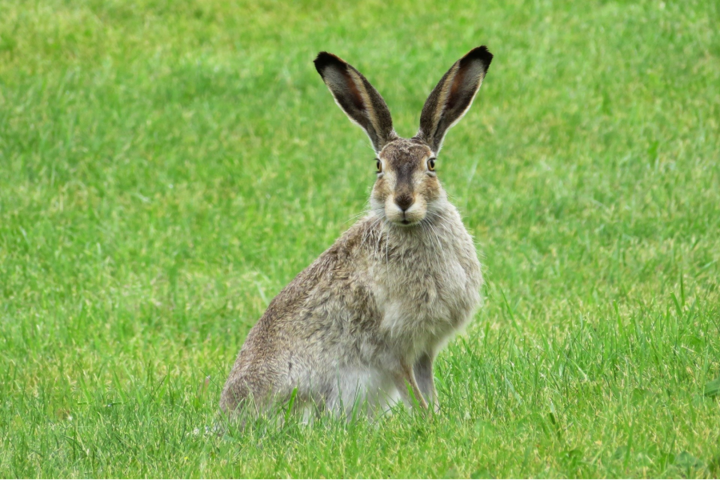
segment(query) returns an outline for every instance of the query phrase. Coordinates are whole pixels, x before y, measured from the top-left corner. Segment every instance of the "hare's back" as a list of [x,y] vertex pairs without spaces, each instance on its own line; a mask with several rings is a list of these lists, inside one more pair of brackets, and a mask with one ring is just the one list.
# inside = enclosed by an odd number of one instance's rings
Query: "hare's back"
[[236,397],[261,396],[270,393],[277,395],[288,393],[297,385],[318,385],[344,365],[357,363],[367,347],[360,339],[372,337],[380,322],[380,317],[371,287],[363,243],[363,227],[362,222],[349,230],[314,262],[304,270],[272,300],[266,311],[249,333],[232,369],[223,394],[223,403],[229,405],[237,404]]

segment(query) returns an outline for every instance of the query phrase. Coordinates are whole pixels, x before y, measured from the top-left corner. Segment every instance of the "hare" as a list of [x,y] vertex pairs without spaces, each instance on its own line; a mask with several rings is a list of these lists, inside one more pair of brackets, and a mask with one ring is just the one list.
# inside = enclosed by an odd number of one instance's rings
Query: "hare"
[[377,177],[370,198],[370,212],[350,228],[336,242],[277,295],[247,337],[222,392],[220,407],[229,415],[248,405],[258,414],[286,401],[299,410],[323,409],[345,415],[360,402],[373,411],[384,409],[400,401],[426,409],[438,406],[433,376],[433,360],[454,332],[464,328],[480,304],[481,268],[472,238],[465,228],[457,210],[448,200],[435,171],[436,158],[448,129],[461,119],[473,102],[493,57],[484,45],[470,51],[450,68],[431,93],[422,110],[418,134],[407,140],[396,135],[388,107],[378,92],[359,71],[335,55],[322,51],[313,63],[342,111],[368,134],[376,154]]

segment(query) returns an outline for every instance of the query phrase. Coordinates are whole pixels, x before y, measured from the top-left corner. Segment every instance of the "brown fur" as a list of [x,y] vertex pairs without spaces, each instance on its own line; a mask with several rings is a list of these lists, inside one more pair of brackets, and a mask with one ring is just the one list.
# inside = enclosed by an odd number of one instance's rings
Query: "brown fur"
[[326,408],[335,412],[347,411],[358,400],[365,400],[370,405],[384,407],[399,399],[427,408],[429,402],[437,403],[432,372],[433,359],[446,341],[469,321],[480,302],[481,272],[474,245],[456,209],[450,203],[428,161],[436,155],[446,130],[462,116],[472,101],[492,57],[483,46],[470,52],[453,66],[433,92],[424,107],[419,134],[413,139],[401,139],[393,132],[390,114],[382,98],[359,72],[334,55],[321,52],[315,64],[342,109],[368,133],[383,165],[370,197],[371,211],[280,292],[248,335],[223,390],[220,407],[231,414],[243,405],[259,412],[294,395],[297,408]]

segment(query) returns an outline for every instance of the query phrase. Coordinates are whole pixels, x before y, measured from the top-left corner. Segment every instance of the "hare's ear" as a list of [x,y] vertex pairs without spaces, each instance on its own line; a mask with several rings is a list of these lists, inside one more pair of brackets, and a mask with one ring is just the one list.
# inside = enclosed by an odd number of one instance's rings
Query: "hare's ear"
[[380,95],[359,71],[335,55],[325,52],[321,52],[314,61],[317,70],[334,97],[336,102],[353,122],[359,125],[365,130],[371,141],[376,152],[380,151],[385,144],[397,137],[393,129],[391,116],[388,107]]
[[475,96],[481,85],[493,56],[484,45],[472,50],[462,58],[456,62],[442,78],[428,98],[421,113],[420,128],[416,138],[423,140],[436,153],[440,150],[443,139],[448,129],[462,118],[471,105]]

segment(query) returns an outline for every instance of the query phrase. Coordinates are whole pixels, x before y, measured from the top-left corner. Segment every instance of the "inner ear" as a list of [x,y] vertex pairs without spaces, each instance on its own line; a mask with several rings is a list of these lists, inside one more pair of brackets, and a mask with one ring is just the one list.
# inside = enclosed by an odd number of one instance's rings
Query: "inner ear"
[[467,72],[467,71],[463,69],[459,69],[453,80],[451,89],[450,90],[445,110],[453,110],[456,106],[461,100],[462,94],[462,89]]
[[380,94],[360,72],[349,64],[335,55],[322,51],[315,60],[315,66],[337,103],[350,119],[364,129],[371,141],[376,152],[380,151],[384,145],[397,137],[393,129],[391,116],[388,108]]
[[481,85],[493,56],[484,45],[472,50],[452,66],[446,73],[431,93],[426,102],[421,113],[420,128],[415,138],[422,140],[435,152],[440,151],[446,131],[462,118],[471,105],[475,96]]

